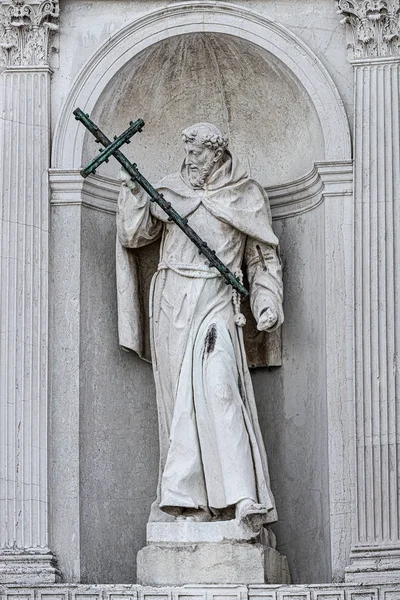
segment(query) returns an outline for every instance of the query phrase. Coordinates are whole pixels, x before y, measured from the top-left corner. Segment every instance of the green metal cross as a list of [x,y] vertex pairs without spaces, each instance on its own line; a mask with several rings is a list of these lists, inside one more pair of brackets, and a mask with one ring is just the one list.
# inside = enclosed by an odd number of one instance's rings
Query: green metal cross
[[85,178],[95,173],[97,168],[104,162],[108,162],[109,157],[113,156],[124,168],[134,181],[138,183],[148,194],[152,202],[156,202],[168,216],[194,243],[202,254],[206,257],[210,264],[218,270],[224,278],[227,284],[229,284],[244,297],[248,296],[249,292],[243,285],[224,264],[209,247],[188,224],[187,219],[182,217],[172,206],[144,177],[137,168],[136,163],[131,163],[119,149],[123,144],[130,143],[130,139],[138,132],[142,132],[145,122],[141,119],[130,123],[130,127],[113,141],[109,140],[90,118],[78,107],[73,113],[76,119],[84,125],[104,148],[80,173]]

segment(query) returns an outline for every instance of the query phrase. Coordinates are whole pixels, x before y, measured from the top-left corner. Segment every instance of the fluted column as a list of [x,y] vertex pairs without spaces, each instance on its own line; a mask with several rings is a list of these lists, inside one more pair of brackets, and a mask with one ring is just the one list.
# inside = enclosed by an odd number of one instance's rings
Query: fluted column
[[47,459],[48,415],[48,325],[49,199],[48,177],[50,142],[50,69],[48,63],[48,51],[58,14],[58,3],[52,1],[39,3],[17,0],[0,5],[1,50],[0,60],[5,68],[1,75],[0,95],[1,109],[0,136],[0,159],[1,211],[0,244],[1,249],[0,282],[0,582],[40,583],[56,581],[58,573],[53,556],[48,548],[48,463]]
[[351,57],[354,67],[355,99],[355,190],[355,395],[356,479],[357,501],[356,534],[351,553],[351,563],[347,570],[346,580],[352,582],[379,581],[383,582],[400,581],[400,400],[399,380],[400,332],[400,113],[399,1],[349,1],[338,1],[339,8],[349,25]]

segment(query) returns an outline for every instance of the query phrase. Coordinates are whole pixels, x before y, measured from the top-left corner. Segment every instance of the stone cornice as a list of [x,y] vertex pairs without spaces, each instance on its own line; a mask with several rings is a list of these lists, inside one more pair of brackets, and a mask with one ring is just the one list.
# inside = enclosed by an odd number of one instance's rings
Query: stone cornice
[[59,0],[44,0],[40,2],[20,0],[14,0],[0,3],[0,66],[41,66],[49,64],[49,54],[54,36],[58,29],[59,5]]
[[[314,209],[322,203],[325,199],[345,196],[352,197],[353,168],[352,161],[316,163],[310,173],[292,182],[265,188],[269,197],[273,220],[279,220],[294,217]],[[111,214],[116,212],[120,184],[118,180],[99,175],[92,176],[87,179],[82,179],[79,170],[68,170],[50,169],[50,185],[52,190],[51,205],[56,206],[71,206],[76,205]]]
[[350,25],[352,38],[348,45],[350,52],[350,58],[355,59],[396,56],[400,56],[400,0],[336,0],[339,13],[344,15],[343,22]]

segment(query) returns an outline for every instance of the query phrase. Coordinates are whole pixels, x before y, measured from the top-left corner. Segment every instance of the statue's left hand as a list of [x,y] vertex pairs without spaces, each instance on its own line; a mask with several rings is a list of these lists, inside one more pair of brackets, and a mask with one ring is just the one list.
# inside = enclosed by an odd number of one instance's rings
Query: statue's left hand
[[269,307],[263,310],[260,316],[257,328],[260,331],[267,331],[271,329],[271,328],[275,326],[278,320],[278,316],[275,310]]

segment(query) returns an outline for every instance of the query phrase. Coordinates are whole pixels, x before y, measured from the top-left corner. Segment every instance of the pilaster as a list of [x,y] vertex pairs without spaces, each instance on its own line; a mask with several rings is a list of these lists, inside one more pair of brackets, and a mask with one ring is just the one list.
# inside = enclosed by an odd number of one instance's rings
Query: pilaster
[[354,71],[355,93],[355,188],[355,349],[354,353],[355,377],[356,479],[357,502],[356,532],[351,554],[351,565],[347,568],[346,582],[400,582],[400,488],[400,464],[399,457],[400,435],[399,396],[399,344],[400,322],[399,305],[400,275],[398,270],[400,251],[400,128],[399,124],[400,92],[399,1],[359,2],[350,1],[338,1],[339,9],[350,24],[354,41],[350,48]]
[[326,303],[325,307],[326,323],[326,379],[328,434],[330,530],[332,581],[341,583],[347,565],[352,539],[352,513],[354,509],[354,443],[352,410],[353,402],[353,368],[352,361],[353,339],[353,243],[354,238],[353,191],[353,165],[351,161],[340,163],[318,163],[318,168],[323,185],[325,225],[325,281]]
[[0,524],[0,583],[50,583],[56,581],[58,574],[54,557],[48,548],[48,466],[47,455],[48,423],[48,287],[49,201],[48,178],[50,143],[50,68],[48,62],[49,43],[57,26],[58,2],[51,1],[38,3],[16,0],[0,4],[0,62],[5,68],[1,75],[0,99],[2,115],[0,126],[1,212],[0,242],[1,246],[0,297]]

